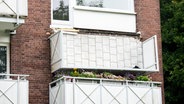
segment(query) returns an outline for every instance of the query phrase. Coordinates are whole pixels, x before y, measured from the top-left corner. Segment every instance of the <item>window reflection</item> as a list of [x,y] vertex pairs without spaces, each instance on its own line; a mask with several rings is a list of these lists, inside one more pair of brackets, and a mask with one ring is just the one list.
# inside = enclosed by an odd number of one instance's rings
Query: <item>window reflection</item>
[[53,0],[53,19],[56,20],[64,20],[69,21],[69,0]]
[[115,9],[124,10],[129,10],[130,6],[129,8],[129,4],[130,0],[75,0],[77,1],[77,5],[80,6],[96,7],[103,8]]
[[6,65],[7,67],[6,59],[7,61],[6,57],[6,53],[7,51],[6,46],[0,46],[0,73],[5,73],[6,71]]

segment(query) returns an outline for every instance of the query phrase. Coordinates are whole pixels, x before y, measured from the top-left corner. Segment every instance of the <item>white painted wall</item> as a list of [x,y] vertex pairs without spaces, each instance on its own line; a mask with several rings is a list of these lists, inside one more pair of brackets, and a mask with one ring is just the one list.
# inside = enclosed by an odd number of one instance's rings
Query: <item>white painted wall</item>
[[0,43],[10,43],[10,35],[1,31],[0,32]]
[[131,32],[136,32],[136,15],[133,13],[127,13],[111,11],[105,11],[107,10],[98,11],[101,9],[94,9],[96,8],[91,9],[85,8],[74,7],[73,16],[73,26],[77,28],[93,29],[102,30],[114,31]]

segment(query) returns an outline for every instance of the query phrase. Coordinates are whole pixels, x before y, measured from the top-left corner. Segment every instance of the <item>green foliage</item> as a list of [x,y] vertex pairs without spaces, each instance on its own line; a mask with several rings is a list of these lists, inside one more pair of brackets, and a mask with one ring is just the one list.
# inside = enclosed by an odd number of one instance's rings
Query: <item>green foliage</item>
[[163,54],[164,72],[165,92],[166,104],[178,104],[183,101],[184,95],[182,91],[180,90],[184,89],[184,0],[161,0],[161,14],[162,34]]
[[151,79],[146,75],[142,75],[135,78],[138,80],[141,81],[150,81]]
[[78,72],[70,72],[70,76],[76,77],[80,76],[80,73]]
[[80,77],[92,78],[96,78],[96,74],[92,72],[84,72],[80,74]]
[[103,72],[103,76],[107,76],[114,75],[112,73],[108,72]]

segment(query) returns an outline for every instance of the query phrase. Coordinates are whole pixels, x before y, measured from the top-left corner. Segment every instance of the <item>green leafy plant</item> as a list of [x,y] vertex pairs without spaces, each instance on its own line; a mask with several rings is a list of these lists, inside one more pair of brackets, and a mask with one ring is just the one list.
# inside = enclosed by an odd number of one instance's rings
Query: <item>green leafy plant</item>
[[151,79],[146,75],[142,75],[137,77],[136,76],[136,80],[143,81],[150,81]]
[[79,73],[77,68],[73,68],[73,72],[70,72],[70,76],[71,76],[77,77],[81,74]]
[[81,77],[94,78],[96,78],[96,74],[92,72],[83,72],[80,74],[80,78]]

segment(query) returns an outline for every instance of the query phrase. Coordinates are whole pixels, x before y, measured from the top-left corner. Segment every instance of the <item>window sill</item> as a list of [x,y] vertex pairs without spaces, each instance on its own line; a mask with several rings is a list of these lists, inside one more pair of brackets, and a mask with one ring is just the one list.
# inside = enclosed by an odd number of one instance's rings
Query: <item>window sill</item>
[[69,25],[57,24],[52,24],[51,23],[50,28],[73,28],[73,26]]
[[137,13],[128,11],[123,10],[119,10],[113,9],[103,8],[89,7],[79,6],[75,6],[74,9],[79,10],[89,11],[102,12],[110,13],[123,14],[134,15]]

